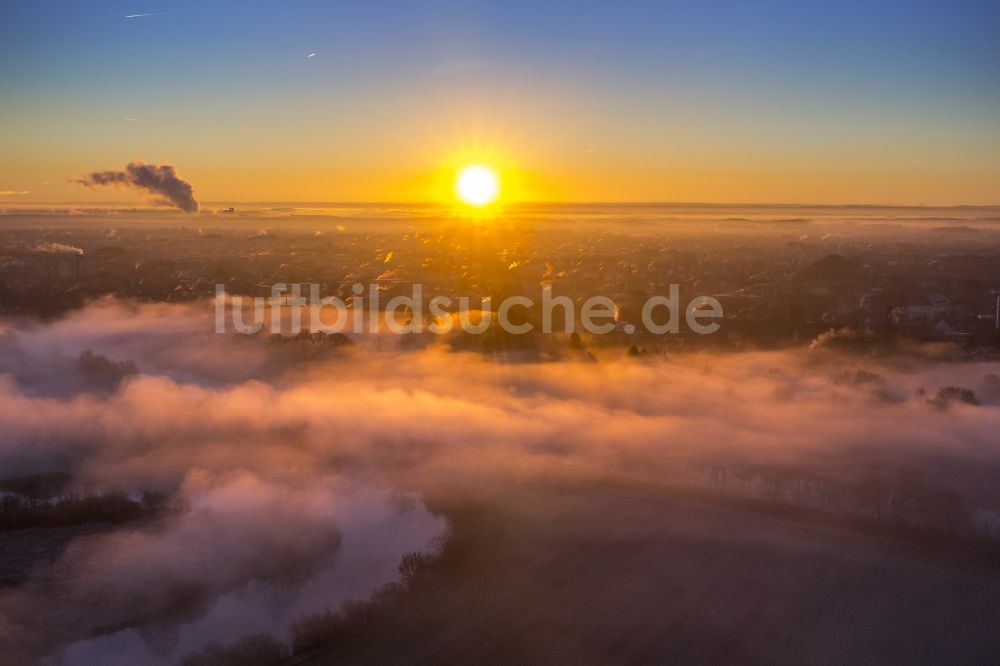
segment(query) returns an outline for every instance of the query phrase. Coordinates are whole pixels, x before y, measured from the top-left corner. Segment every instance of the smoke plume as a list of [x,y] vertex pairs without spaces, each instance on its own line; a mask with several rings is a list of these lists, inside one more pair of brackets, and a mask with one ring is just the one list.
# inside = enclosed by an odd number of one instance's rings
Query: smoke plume
[[105,171],[93,172],[75,180],[76,182],[93,189],[101,186],[124,187],[132,187],[149,192],[163,198],[158,201],[189,213],[198,212],[199,205],[193,194],[192,185],[178,177],[175,168],[171,165],[162,165],[148,164],[138,160],[133,160],[121,171]]

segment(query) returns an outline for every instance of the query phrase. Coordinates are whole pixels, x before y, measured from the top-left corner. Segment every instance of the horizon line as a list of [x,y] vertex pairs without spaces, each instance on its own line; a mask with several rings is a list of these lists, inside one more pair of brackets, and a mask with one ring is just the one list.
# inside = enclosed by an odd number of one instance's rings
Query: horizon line
[[[1000,208],[1000,202],[983,204],[959,203],[934,204],[920,203],[820,203],[790,202],[689,201],[649,200],[570,200],[554,201],[538,200],[513,202],[499,207],[544,206],[676,206],[721,207],[830,208],[921,208],[928,209],[951,208]],[[457,207],[452,203],[421,201],[338,200],[210,200],[200,202],[200,207],[208,205],[279,205],[302,204],[317,206],[381,206],[436,207]],[[43,206],[76,205],[92,206],[109,205],[130,206],[147,210],[161,210],[167,212],[177,209],[165,206],[144,206],[140,203],[120,200],[98,201],[65,200],[57,201],[17,201],[0,199],[0,207],[23,205]]]

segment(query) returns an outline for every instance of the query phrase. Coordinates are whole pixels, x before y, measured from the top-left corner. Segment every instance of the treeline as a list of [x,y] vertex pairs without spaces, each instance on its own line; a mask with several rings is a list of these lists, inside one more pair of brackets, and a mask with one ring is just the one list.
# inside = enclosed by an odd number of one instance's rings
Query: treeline
[[956,490],[929,481],[909,467],[890,468],[872,465],[854,482],[802,475],[783,470],[761,469],[751,471],[730,469],[717,464],[708,469],[708,485],[724,492],[852,517],[905,530],[940,534],[963,538],[997,538],[991,526],[978,524],[974,511]]
[[271,346],[289,354],[296,360],[316,360],[353,347],[355,343],[346,335],[340,332],[331,334],[321,331],[313,332],[303,329],[298,335],[283,335],[279,333],[270,334],[267,339]]
[[291,661],[295,663],[353,638],[375,623],[397,611],[409,600],[430,590],[443,575],[469,564],[472,544],[482,539],[481,521],[477,521],[474,510],[449,511],[450,531],[445,537],[438,539],[432,553],[416,552],[404,554],[398,566],[399,581],[390,583],[375,591],[368,600],[354,600],[346,602],[337,610],[328,610],[302,616],[292,626],[290,644],[283,643],[270,634],[254,634],[228,645],[213,644],[184,658],[181,666],[280,666]]
[[181,661],[182,666],[281,666],[293,658],[306,658],[355,637],[376,622],[400,608],[409,594],[417,593],[448,560],[439,550],[435,555],[414,552],[405,554],[399,565],[400,581],[387,584],[374,592],[368,600],[348,600],[337,610],[327,610],[306,615],[298,619],[291,628],[291,645],[284,643],[268,633],[253,634],[229,645],[211,644],[200,651],[187,656]]
[[0,531],[36,528],[70,527],[94,523],[116,524],[144,518],[159,510],[165,503],[165,497],[156,493],[145,493],[140,500],[133,500],[120,492],[88,495],[74,495],[45,499],[39,499],[21,495],[10,494],[0,498]]

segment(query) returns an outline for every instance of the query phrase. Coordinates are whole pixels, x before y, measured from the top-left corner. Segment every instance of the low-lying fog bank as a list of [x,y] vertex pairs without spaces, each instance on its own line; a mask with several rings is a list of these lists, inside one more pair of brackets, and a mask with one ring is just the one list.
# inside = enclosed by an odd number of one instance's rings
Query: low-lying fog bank
[[[66,529],[73,521],[57,513],[65,498],[118,495],[116,527],[71,539],[0,595],[0,641],[17,655],[49,651],[67,663],[172,661],[208,645],[266,631],[283,640],[297,618],[368,594],[395,578],[403,554],[427,549],[446,530],[445,518],[429,514],[420,494],[473,499],[511,481],[640,481],[770,499],[892,524],[982,538],[998,536],[1000,449],[1000,363],[953,361],[943,349],[924,346],[877,358],[817,348],[778,352],[631,357],[596,350],[591,360],[512,364],[436,346],[414,351],[397,350],[393,338],[315,353],[310,340],[281,345],[260,337],[214,334],[211,305],[132,305],[107,300],[50,323],[0,323],[0,492],[4,493],[0,541],[16,531]],[[66,504],[86,520],[106,509]]]

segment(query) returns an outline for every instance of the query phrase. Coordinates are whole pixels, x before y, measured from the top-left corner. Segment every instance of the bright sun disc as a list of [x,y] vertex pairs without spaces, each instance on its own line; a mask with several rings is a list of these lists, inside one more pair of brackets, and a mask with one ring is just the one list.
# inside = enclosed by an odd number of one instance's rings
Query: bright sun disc
[[471,165],[462,169],[458,175],[456,182],[456,193],[461,200],[470,205],[478,207],[486,206],[496,200],[499,193],[499,179],[496,173],[488,167],[480,165]]

